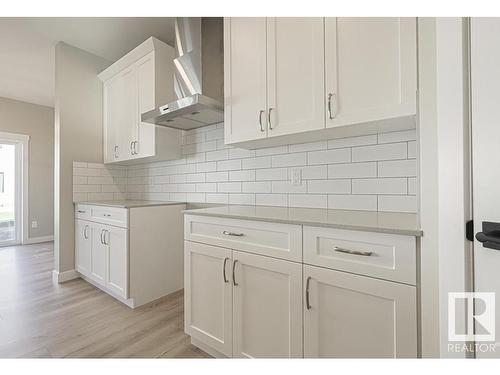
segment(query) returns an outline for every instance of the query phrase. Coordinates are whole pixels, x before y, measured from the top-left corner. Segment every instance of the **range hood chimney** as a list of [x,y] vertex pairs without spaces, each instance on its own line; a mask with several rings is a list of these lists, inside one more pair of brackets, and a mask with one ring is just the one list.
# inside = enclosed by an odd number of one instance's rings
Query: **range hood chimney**
[[222,18],[189,18],[175,18],[175,45],[176,57],[173,62],[174,66],[174,90],[177,101],[166,103],[160,107],[142,114],[141,121],[183,130],[188,130],[222,122],[224,117],[223,112],[223,23]]

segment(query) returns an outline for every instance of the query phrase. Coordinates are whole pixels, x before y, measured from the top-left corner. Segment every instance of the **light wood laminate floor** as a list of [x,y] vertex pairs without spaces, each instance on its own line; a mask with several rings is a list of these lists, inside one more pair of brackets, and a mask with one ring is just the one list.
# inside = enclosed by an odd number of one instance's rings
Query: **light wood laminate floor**
[[183,293],[178,292],[145,306],[132,310],[83,280],[79,279],[60,284],[53,284],[51,275],[54,261],[52,242],[34,245],[7,247],[0,248],[0,358],[13,357],[88,357],[92,358],[111,357],[123,357],[200,358],[209,357],[206,353],[191,345],[189,338],[183,331]]

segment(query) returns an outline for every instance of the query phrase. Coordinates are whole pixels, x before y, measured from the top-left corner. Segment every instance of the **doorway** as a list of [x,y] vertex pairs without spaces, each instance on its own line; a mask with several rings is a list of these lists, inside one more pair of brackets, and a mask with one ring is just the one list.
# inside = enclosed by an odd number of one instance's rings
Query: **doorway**
[[28,136],[6,133],[0,133],[0,246],[16,245],[23,242],[23,238],[26,233],[24,226],[25,211],[27,213],[27,204],[26,200],[27,190],[27,168]]

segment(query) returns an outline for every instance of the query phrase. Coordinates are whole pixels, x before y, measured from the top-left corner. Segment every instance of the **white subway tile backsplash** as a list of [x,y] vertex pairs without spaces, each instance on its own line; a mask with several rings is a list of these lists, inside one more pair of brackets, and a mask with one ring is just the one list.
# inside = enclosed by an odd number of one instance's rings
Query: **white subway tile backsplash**
[[225,182],[221,183],[217,183],[217,192],[237,193],[241,192],[241,182]]
[[311,165],[320,164],[324,164],[341,163],[350,162],[351,156],[350,149],[346,148],[344,149],[336,149],[321,151],[314,151],[308,153],[308,164]]
[[328,197],[326,194],[322,195],[308,194],[290,194],[289,197],[289,207],[322,208],[326,209],[328,206]]
[[[319,207],[323,208],[412,212],[416,210],[418,174],[416,156],[416,134],[414,130],[326,140],[301,144],[280,146],[254,150],[247,150],[224,144],[223,123],[183,132],[183,157],[175,160],[145,163],[131,166],[105,165],[97,163],[77,162],[73,164],[73,197],[75,201],[99,199],[148,199],[202,202],[221,204],[250,204],[288,207]],[[300,170],[301,184],[293,185],[290,179],[296,169]]]
[[254,205],[255,205],[255,194],[229,194],[229,204]]
[[256,194],[255,197],[256,201],[256,205],[271,206],[284,207],[288,206],[288,195],[286,194]]
[[286,144],[285,146],[281,146],[265,148],[255,150],[256,156],[276,155],[280,154],[284,154],[288,153],[288,147]]
[[211,172],[205,174],[206,178],[206,182],[223,182],[228,181],[228,172]]
[[368,162],[366,163],[360,163],[338,164],[333,164],[328,166],[328,178],[332,179],[337,178],[354,178],[373,177],[377,177],[377,162]]
[[416,157],[417,152],[416,141],[411,141],[413,142],[408,142],[408,159],[415,159]]
[[417,203],[416,196],[402,196],[378,195],[378,211],[405,212],[417,212]]
[[416,160],[398,160],[394,161],[384,161],[378,162],[378,177],[395,177],[412,176],[416,176]]
[[241,160],[237,159],[238,160],[217,161],[217,170],[220,171],[239,170],[241,169]]
[[255,157],[255,150],[248,150],[237,148],[232,148],[230,149],[229,150],[229,159],[233,159],[246,158]]
[[388,144],[356,147],[352,148],[352,162],[377,161],[400,159],[406,159],[407,155],[407,143],[392,143]]
[[256,171],[254,170],[239,170],[237,171],[229,171],[229,181],[254,181],[256,178]]
[[371,179],[356,179],[352,180],[352,194],[398,194],[407,195],[407,178],[373,178]]
[[217,183],[199,183],[197,184],[196,185],[196,192],[217,192]]
[[[316,165],[314,166],[310,166],[302,167],[300,168],[301,172],[301,177],[303,180],[322,179],[326,179],[327,177],[327,165]],[[294,168],[290,168],[289,176],[290,175],[291,177],[292,173],[292,169]]]
[[413,178],[408,178],[408,195],[416,195],[417,193],[417,178],[415,177],[411,177]]
[[351,191],[351,180],[347,179],[341,180],[313,180],[307,181],[308,193],[313,193],[336,194],[349,194]]
[[341,148],[356,146],[371,145],[377,143],[377,134],[373,135],[368,135],[364,136],[352,137],[336,139],[329,140],[327,145],[328,149]]
[[199,202],[204,203],[205,201],[205,193],[187,193],[186,196],[186,201],[191,202]]
[[209,172],[216,171],[216,162],[203,162],[205,163],[200,163],[196,164],[196,172]]
[[206,161],[211,161],[226,160],[228,159],[229,151],[229,150],[225,149],[227,150],[222,150],[207,152],[206,155]]
[[331,209],[359,210],[373,211],[377,211],[377,195],[328,195],[328,208]]
[[327,141],[319,141],[317,142],[307,143],[301,144],[289,145],[289,151],[290,153],[299,152],[312,151],[325,150],[327,147]]
[[272,192],[275,193],[306,193],[307,189],[307,185],[304,181],[301,185],[293,185],[288,181],[273,181],[272,184]]
[[208,203],[212,203],[227,204],[229,200],[229,194],[227,193],[206,193],[206,202]]
[[272,156],[272,168],[280,167],[299,166],[303,166],[307,164],[307,155],[304,151],[304,153],[296,153]]
[[247,193],[271,193],[271,182],[263,181],[259,181],[255,182],[243,182],[242,185],[242,192]]
[[288,169],[286,168],[270,168],[268,169],[258,169],[255,171],[256,175],[256,180],[266,180],[273,181],[287,180],[288,176]]
[[266,168],[270,168],[271,166],[271,157],[267,156],[263,156],[265,157],[259,157],[243,159],[242,162],[242,169],[251,169]]
[[[186,179],[186,182],[190,183],[201,182],[205,182],[205,176],[208,176],[208,174],[200,173],[195,173],[191,174],[187,174],[185,175]],[[207,182],[211,182],[209,181],[207,180]]]
[[382,133],[378,135],[378,142],[379,144],[386,143],[390,143],[406,141],[411,141],[416,140],[416,130],[414,129],[410,129],[412,130],[400,131],[394,132]]

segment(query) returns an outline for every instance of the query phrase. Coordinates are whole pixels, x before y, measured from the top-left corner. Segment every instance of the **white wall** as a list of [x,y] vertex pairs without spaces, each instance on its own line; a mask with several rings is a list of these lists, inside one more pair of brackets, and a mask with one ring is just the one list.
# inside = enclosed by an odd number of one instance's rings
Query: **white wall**
[[[29,168],[28,215],[27,220],[29,229],[28,234],[29,238],[52,236],[54,232],[54,118],[54,108],[4,98],[0,98],[0,132],[5,132],[30,135],[28,170]],[[31,228],[30,223],[34,220],[38,222],[38,228]]]
[[73,160],[85,160],[91,162],[102,162],[103,158],[102,131],[102,84],[96,75],[110,64],[106,60],[61,42],[56,45],[55,54],[55,95],[56,99],[55,104],[55,272],[62,272],[74,269],[74,221],[73,198]]

